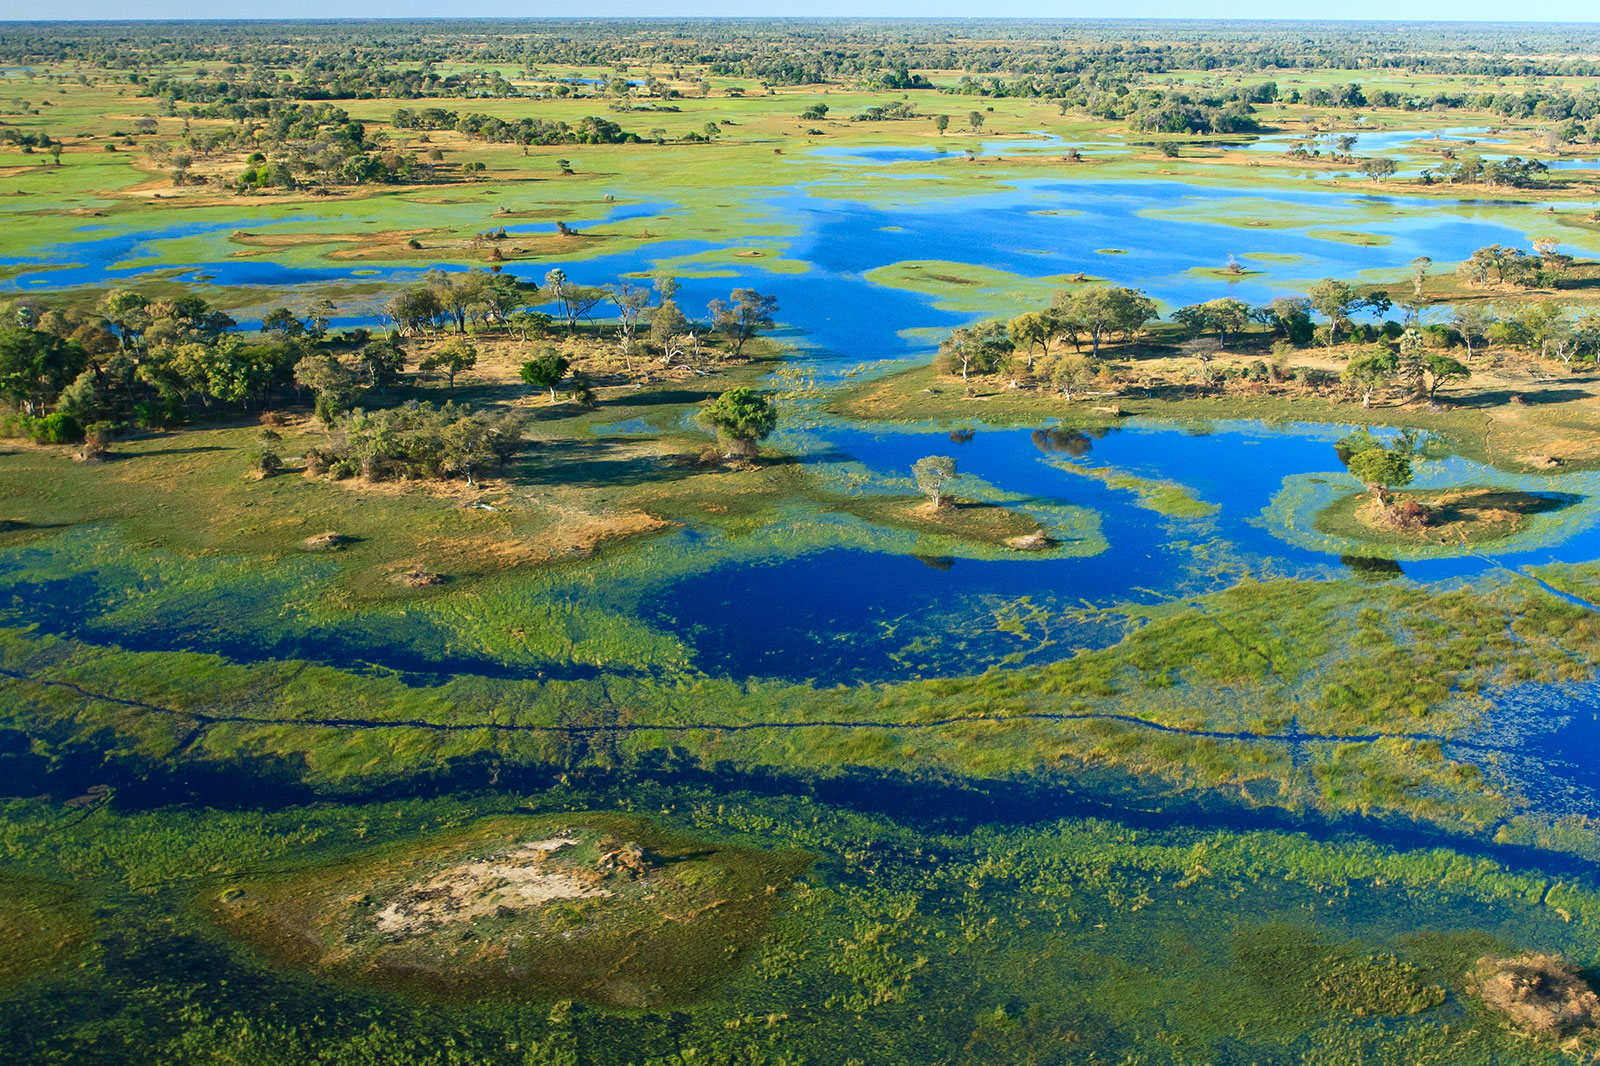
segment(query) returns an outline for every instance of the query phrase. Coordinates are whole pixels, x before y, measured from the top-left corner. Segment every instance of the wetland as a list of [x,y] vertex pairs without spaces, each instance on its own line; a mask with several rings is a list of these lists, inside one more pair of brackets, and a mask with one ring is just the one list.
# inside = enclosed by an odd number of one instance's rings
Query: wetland
[[[0,1052],[10,1062],[325,1063],[1570,1063],[1600,1057],[1600,783],[1593,772],[1600,728],[1600,192],[1589,169],[1599,85],[1579,43],[1544,38],[1539,60],[1509,59],[1511,41],[1467,26],[1330,38],[1269,75],[1251,38],[1131,24],[996,24],[1021,68],[990,78],[985,40],[969,31],[753,22],[501,24],[297,23],[292,48],[253,24],[150,31],[43,23],[0,31],[0,214]],[[1096,74],[1039,74],[1058,34]],[[838,45],[815,70],[784,62],[812,31]],[[1493,70],[1460,68],[1440,41],[1475,43]]]

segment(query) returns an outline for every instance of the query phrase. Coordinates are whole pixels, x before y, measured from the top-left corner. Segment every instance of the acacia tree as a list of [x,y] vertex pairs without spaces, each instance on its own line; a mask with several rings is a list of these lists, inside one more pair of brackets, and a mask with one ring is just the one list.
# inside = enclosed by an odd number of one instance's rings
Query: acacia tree
[[1046,312],[1027,312],[1010,320],[1007,326],[1007,332],[1013,346],[1025,353],[1028,371],[1032,372],[1034,365],[1034,348],[1039,348],[1047,355],[1050,340],[1056,335],[1054,324]]
[[1466,380],[1472,372],[1459,361],[1442,353],[1434,352],[1426,355],[1424,361],[1427,373],[1427,396],[1430,401],[1434,400],[1438,389],[1453,381]]
[[948,501],[945,491],[950,482],[956,477],[957,465],[955,458],[944,456],[928,456],[916,461],[911,468],[918,489],[929,498],[934,508],[943,507]]
[[519,372],[522,381],[531,387],[549,390],[552,403],[556,402],[555,385],[566,375],[571,362],[552,346],[546,345],[530,360],[521,365]]
[[1399,369],[1399,359],[1395,352],[1386,346],[1378,345],[1350,359],[1341,376],[1344,381],[1354,386],[1361,392],[1363,408],[1370,408],[1372,399],[1376,391],[1392,380]]
[[776,296],[763,295],[750,288],[734,289],[730,296],[731,304],[720,300],[712,300],[708,305],[713,327],[734,342],[734,356],[741,354],[744,344],[758,332],[774,329],[774,317],[778,307]]
[[1075,392],[1087,386],[1094,378],[1096,373],[1094,365],[1090,359],[1078,353],[1073,353],[1058,359],[1051,371],[1051,380],[1064,395],[1065,399],[1070,403]]
[[475,366],[478,354],[474,346],[462,336],[449,341],[427,357],[418,365],[423,374],[441,371],[446,375],[449,389],[453,390],[455,380],[458,374]]
[[1110,333],[1121,333],[1126,340],[1141,331],[1148,322],[1157,317],[1155,302],[1139,291],[1129,288],[1104,285],[1095,285],[1073,292],[1066,302],[1070,317],[1082,323],[1092,343],[1091,355],[1097,357],[1103,340]]
[[703,419],[731,443],[731,453],[748,457],[756,454],[757,443],[771,434],[777,423],[777,413],[765,396],[750,387],[738,387],[722,393],[705,411]]
[[1486,339],[1487,334],[1496,321],[1495,313],[1491,308],[1475,304],[1458,305],[1452,316],[1451,325],[1460,336],[1467,350],[1468,362],[1472,360],[1474,353],[1474,342]]
[[607,290],[609,298],[616,306],[618,313],[618,345],[628,370],[632,372],[632,355],[635,338],[649,302],[649,294],[646,289],[623,280]]

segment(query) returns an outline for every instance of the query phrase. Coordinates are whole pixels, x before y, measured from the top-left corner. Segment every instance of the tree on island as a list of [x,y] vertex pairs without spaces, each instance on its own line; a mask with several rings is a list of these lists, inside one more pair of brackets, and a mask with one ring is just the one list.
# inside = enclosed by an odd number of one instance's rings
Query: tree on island
[[1392,304],[1386,292],[1374,292],[1366,296],[1360,296],[1348,283],[1335,279],[1326,279],[1313,284],[1307,291],[1307,297],[1312,307],[1329,320],[1327,343],[1330,348],[1335,344],[1339,327],[1350,325],[1350,316],[1366,308],[1380,315],[1388,311]]
[[1372,444],[1360,448],[1351,455],[1347,464],[1348,471],[1364,484],[1379,503],[1387,506],[1390,490],[1409,484],[1413,479],[1410,442],[1402,440],[1388,447],[1367,435]]
[[1427,354],[1424,358],[1427,375],[1427,396],[1430,402],[1434,400],[1438,389],[1451,382],[1467,379],[1471,373],[1470,369],[1454,358],[1442,353],[1434,352]]
[[914,463],[911,469],[919,491],[928,497],[933,507],[938,508],[946,505],[948,498],[945,494],[946,488],[956,475],[956,459],[945,456],[927,456]]
[[1104,338],[1111,333],[1121,333],[1126,340],[1141,331],[1148,322],[1157,317],[1155,302],[1139,291],[1129,288],[1106,285],[1094,285],[1073,292],[1063,303],[1070,317],[1082,323],[1084,331],[1089,334],[1092,346],[1091,355],[1097,357]]
[[1072,402],[1074,391],[1079,391],[1093,381],[1097,373],[1094,365],[1090,359],[1078,353],[1071,353],[1059,359],[1051,369],[1051,380],[1064,395],[1068,403]]
[[775,327],[774,316],[778,307],[776,296],[763,295],[750,288],[734,289],[730,296],[731,304],[720,300],[712,300],[708,305],[713,327],[734,343],[734,355],[738,357],[747,341],[760,331],[771,330]]
[[531,387],[549,390],[552,404],[556,402],[555,386],[567,373],[571,362],[552,346],[547,345],[543,347],[533,359],[522,364],[519,371],[521,380]]
[[765,396],[750,387],[737,387],[721,394],[705,411],[703,419],[731,443],[731,454],[747,457],[756,455],[757,443],[770,435],[777,426],[777,413]]
[[1355,386],[1361,394],[1363,408],[1370,408],[1373,395],[1394,378],[1400,367],[1398,355],[1385,345],[1379,345],[1351,358],[1341,376],[1346,383]]

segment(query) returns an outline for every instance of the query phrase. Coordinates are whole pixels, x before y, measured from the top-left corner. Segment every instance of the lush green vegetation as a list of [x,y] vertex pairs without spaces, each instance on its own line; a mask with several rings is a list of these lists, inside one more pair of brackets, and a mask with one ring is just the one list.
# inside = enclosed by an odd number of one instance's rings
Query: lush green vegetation
[[[1559,795],[1510,694],[1583,691],[1600,663],[1600,580],[1590,559],[1508,570],[1589,530],[1600,490],[1600,228],[1589,156],[1600,133],[1600,65],[1582,28],[1263,26],[638,20],[617,22],[90,26],[10,23],[0,35],[0,286],[0,1051],[8,1062],[323,1063],[1277,1062],[1552,1063],[1593,1059],[1600,1018],[1578,1019],[1559,1044],[1484,1003],[1482,960],[1553,954],[1584,973],[1600,963],[1600,827]],[[935,240],[862,272],[870,300],[825,252],[869,235],[796,223],[783,200],[803,184],[813,213],[871,205],[890,241],[908,201],[951,216],[996,194],[1040,217],[1077,211],[1040,186],[1083,178],[1218,189],[1138,211],[1141,221],[1322,242],[1359,262],[1396,242],[1394,225],[1435,214],[1500,227],[1480,248],[1337,278],[1267,241],[1183,270],[1180,300],[1114,281],[1137,245],[1001,266],[958,260]],[[1237,421],[1261,435],[1178,477],[1154,457]],[[1276,468],[1275,446],[1319,449],[1240,514],[1232,483]],[[724,670],[713,653],[719,624],[770,654]],[[839,352],[803,332],[843,322]]]

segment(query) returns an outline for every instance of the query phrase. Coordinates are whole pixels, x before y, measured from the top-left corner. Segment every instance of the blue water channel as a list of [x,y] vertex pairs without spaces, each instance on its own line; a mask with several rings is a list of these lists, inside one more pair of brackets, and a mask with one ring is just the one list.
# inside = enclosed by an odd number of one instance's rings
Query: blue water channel
[[[663,263],[684,259],[680,304],[692,312],[743,284],[777,295],[790,335],[818,354],[854,362],[925,354],[931,347],[925,331],[948,328],[975,316],[934,308],[932,298],[869,281],[870,271],[909,259],[978,264],[1034,279],[1081,273],[1140,288],[1171,307],[1227,295],[1255,302],[1298,290],[1315,278],[1402,269],[1421,254],[1441,263],[1459,260],[1485,244],[1524,244],[1526,234],[1498,218],[1499,205],[1480,204],[1443,212],[1436,200],[1326,190],[1245,190],[1213,188],[1184,182],[1033,179],[1012,182],[992,192],[955,196],[927,195],[913,182],[905,194],[879,203],[838,196],[830,186],[760,195],[755,221],[790,231],[789,236],[720,241],[684,239],[655,241],[638,250],[564,262],[552,259],[508,264],[505,272],[534,281],[559,265],[576,281],[595,284],[653,272]],[[417,267],[362,265],[358,268],[285,266],[264,257],[235,258],[226,237],[232,230],[299,232],[314,222],[301,214],[265,221],[244,217],[129,232],[102,225],[83,228],[84,239],[0,262],[15,269],[4,287],[23,290],[130,282],[158,272],[205,278],[215,285],[267,288],[352,280],[407,280],[422,273]],[[570,221],[578,229],[669,214],[671,204],[616,204],[595,218]],[[169,240],[206,237],[218,250],[202,261],[185,262],[162,247]],[[763,269],[761,258],[736,258],[731,252],[749,248],[807,264],[802,272]],[[1245,257],[1252,274],[1230,281],[1198,273],[1224,266],[1232,255]],[[483,227],[542,233],[554,223],[526,224],[488,213]],[[1355,244],[1316,235],[1339,230],[1371,234],[1387,243]],[[1305,222],[1252,228],[1250,220],[1288,212]],[[1210,212],[1225,213],[1234,224],[1208,220]]]
[[[848,548],[830,548],[711,568],[654,590],[646,607],[652,621],[685,637],[698,650],[697,666],[716,675],[781,677],[830,683],[979,670],[1021,656],[1050,659],[1104,643],[1122,632],[1092,611],[1126,602],[1158,603],[1228,587],[1241,578],[1357,578],[1448,583],[1555,562],[1600,558],[1600,516],[1586,491],[1591,479],[1510,479],[1522,487],[1567,501],[1537,542],[1394,563],[1345,542],[1308,543],[1286,536],[1271,508],[1287,482],[1310,475],[1339,495],[1360,490],[1343,470],[1334,444],[1346,428],[1238,422],[1193,426],[1138,421],[1092,435],[1065,429],[979,429],[963,444],[944,433],[834,428],[821,430],[827,463],[850,459],[883,474],[906,477],[914,461],[933,453],[955,457],[960,472],[1014,495],[1009,505],[1026,511],[1030,503],[1078,506],[1096,511],[1107,547],[1093,555],[1046,554],[993,559],[919,557]],[[1135,493],[1060,469],[1064,463],[1179,483],[1218,511],[1203,518],[1169,518],[1140,506]],[[1506,476],[1457,457],[1418,462],[1418,481],[1433,487],[1507,482]],[[992,613],[1023,599],[1049,616],[1024,635],[993,629]]]

